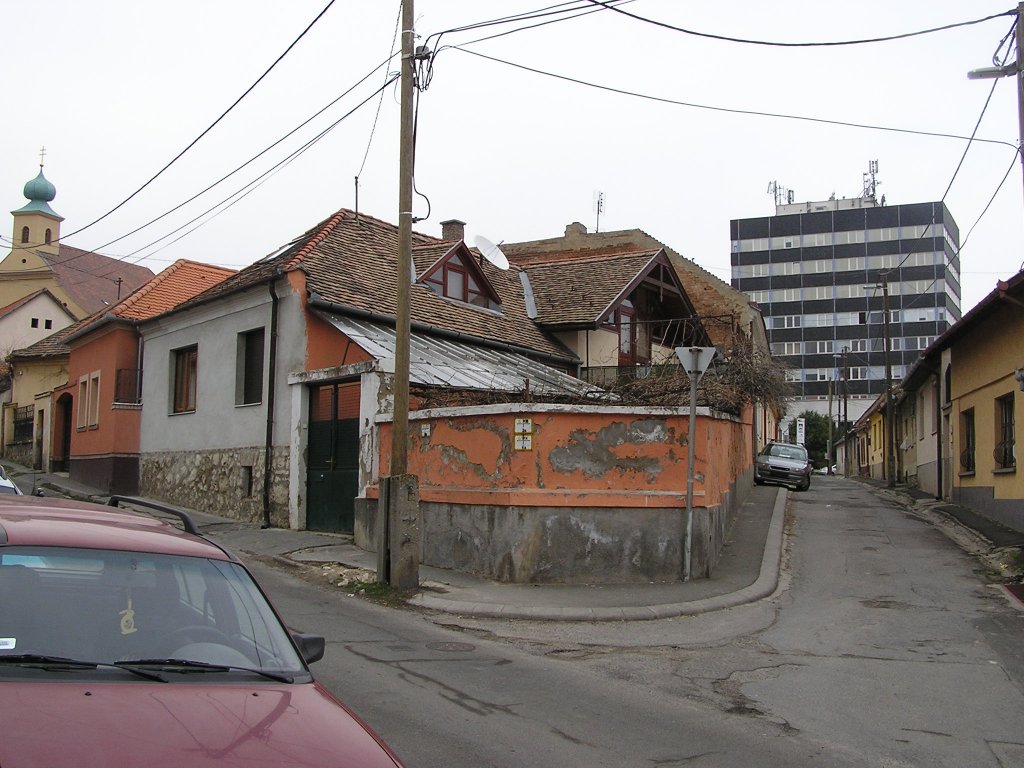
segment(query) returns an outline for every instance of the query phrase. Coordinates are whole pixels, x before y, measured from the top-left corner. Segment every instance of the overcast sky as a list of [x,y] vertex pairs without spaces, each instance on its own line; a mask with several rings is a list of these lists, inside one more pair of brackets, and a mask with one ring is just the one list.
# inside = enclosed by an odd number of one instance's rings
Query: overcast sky
[[[498,243],[558,236],[574,220],[596,228],[595,192],[605,194],[600,230],[641,228],[726,281],[730,275],[729,219],[773,214],[772,181],[794,191],[796,201],[859,196],[869,161],[878,160],[878,192],[895,205],[944,199],[962,233],[962,272],[964,313],[1023,264],[1022,173],[1014,153],[1019,133],[1014,79],[968,81],[967,71],[988,66],[1014,21],[1009,17],[912,38],[862,45],[807,48],[751,45],[688,35],[607,10],[479,42],[484,37],[538,23],[522,22],[436,36],[442,31],[552,5],[554,0],[415,0],[419,42],[439,51],[419,104],[416,187],[417,231],[439,236],[442,219],[466,220],[468,240],[479,233]],[[381,87],[395,63],[376,69],[393,51],[400,0],[337,0],[273,71],[219,124],[153,183],[111,215],[88,227],[144,184],[228,108],[310,24],[328,0],[149,0],[49,0],[1,4],[7,96],[0,189],[8,211],[23,206],[22,186],[38,172],[39,148],[46,147],[45,174],[59,192],[53,204],[69,244],[136,261],[158,272],[179,257],[240,268],[275,250],[339,208],[355,206],[354,177],[360,175],[359,209],[382,219],[397,222],[398,93],[393,85],[342,121],[342,117]],[[635,0],[620,9],[667,24],[709,34],[776,42],[827,42],[895,35],[981,18],[1013,9],[1010,0],[797,1]],[[675,102],[969,137],[995,82],[995,93],[958,174],[967,140],[682,106]],[[135,234],[125,235],[182,203],[269,146],[355,85],[355,89],[298,132],[204,196]],[[218,215],[185,224],[242,189],[341,119],[326,135]],[[9,247],[10,225],[0,228],[2,251]],[[1009,169],[1009,175],[988,211],[981,215]],[[610,90],[644,93],[660,102]]]

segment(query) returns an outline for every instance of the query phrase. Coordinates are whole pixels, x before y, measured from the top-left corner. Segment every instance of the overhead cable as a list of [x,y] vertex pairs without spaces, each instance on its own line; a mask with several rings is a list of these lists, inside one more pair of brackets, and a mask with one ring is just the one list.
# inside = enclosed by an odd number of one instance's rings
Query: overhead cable
[[879,37],[839,41],[813,42],[785,42],[748,39],[701,32],[677,26],[628,12],[617,7],[604,0],[588,0],[591,4],[611,10],[636,20],[674,31],[693,36],[727,42],[754,45],[777,47],[834,47],[880,43],[926,35],[957,28],[983,23],[1000,17],[1017,15],[1017,10],[1013,9],[978,19],[954,23],[912,32]]

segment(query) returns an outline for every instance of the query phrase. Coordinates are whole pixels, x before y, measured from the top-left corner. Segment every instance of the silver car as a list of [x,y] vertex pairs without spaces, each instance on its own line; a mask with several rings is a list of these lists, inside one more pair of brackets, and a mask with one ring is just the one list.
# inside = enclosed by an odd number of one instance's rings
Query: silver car
[[769,483],[791,486],[796,490],[805,491],[810,487],[812,468],[806,448],[798,444],[773,442],[766,445],[756,457],[754,481],[757,485]]

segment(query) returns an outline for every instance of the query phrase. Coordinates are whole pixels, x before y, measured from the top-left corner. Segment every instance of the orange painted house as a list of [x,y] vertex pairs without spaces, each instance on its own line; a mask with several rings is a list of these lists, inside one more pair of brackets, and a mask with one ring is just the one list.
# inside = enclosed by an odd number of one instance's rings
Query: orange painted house
[[55,407],[51,446],[51,465],[56,471],[67,470],[71,478],[110,493],[132,494],[138,492],[141,411],[142,347],[137,323],[170,309],[233,274],[232,270],[180,259],[120,302],[80,323],[62,342],[70,349],[67,385],[54,391]]

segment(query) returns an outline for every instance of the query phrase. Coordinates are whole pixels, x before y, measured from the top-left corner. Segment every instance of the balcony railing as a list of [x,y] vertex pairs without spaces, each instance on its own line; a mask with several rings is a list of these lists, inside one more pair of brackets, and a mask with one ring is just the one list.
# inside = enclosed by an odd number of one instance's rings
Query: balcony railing
[[141,404],[142,369],[117,369],[115,380],[115,397],[114,402],[121,404]]
[[997,468],[1004,469],[1013,469],[1016,465],[1014,450],[1015,442],[1011,439],[997,444],[993,452],[993,455]]
[[963,472],[975,472],[975,453],[973,447],[971,447],[963,451],[960,455],[960,465]]

